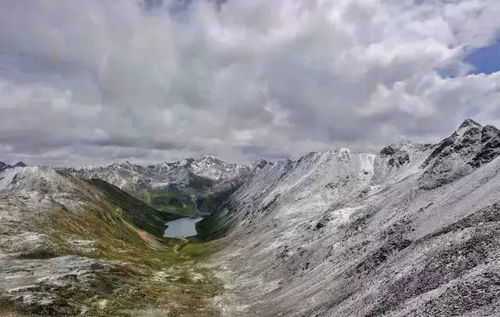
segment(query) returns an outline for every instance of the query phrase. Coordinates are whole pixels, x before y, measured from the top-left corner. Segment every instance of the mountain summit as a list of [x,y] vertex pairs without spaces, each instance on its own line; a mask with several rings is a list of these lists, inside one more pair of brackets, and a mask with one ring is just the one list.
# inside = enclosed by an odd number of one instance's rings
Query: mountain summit
[[482,127],[481,124],[478,123],[472,119],[468,118],[470,119],[463,120],[465,121],[459,126],[458,130],[466,129],[467,128],[474,127],[478,128]]
[[492,126],[483,126],[473,120],[469,119],[464,121],[454,133],[436,145],[429,157],[423,162],[422,167],[426,170],[422,177],[422,187],[427,188],[438,187],[470,173],[476,168],[490,162],[500,154],[500,131]]

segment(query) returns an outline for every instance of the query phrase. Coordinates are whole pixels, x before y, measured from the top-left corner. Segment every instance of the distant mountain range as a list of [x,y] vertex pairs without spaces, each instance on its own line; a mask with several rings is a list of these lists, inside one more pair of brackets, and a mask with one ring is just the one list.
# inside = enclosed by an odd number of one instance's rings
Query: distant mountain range
[[118,162],[105,167],[85,167],[81,169],[64,169],[77,177],[89,179],[98,178],[108,182],[125,190],[137,190],[146,189],[163,188],[171,186],[181,188],[192,187],[190,188],[201,189],[212,186],[215,183],[231,180],[248,172],[249,167],[235,164],[227,163],[211,156],[207,156],[199,159],[192,158],[181,161],[144,166],[133,164],[129,162]]
[[10,168],[19,167],[23,167],[27,166],[24,162],[20,161],[14,164],[15,165],[10,165],[3,162],[0,162],[0,172],[6,169]]
[[[146,314],[195,316],[497,316],[500,300],[500,131],[492,126],[483,126],[470,119],[465,121],[449,136],[436,144],[403,142],[387,146],[378,153],[359,153],[345,149],[311,153],[296,160],[260,161],[248,166],[227,163],[211,157],[145,166],[122,162],[103,167],[67,169],[0,163],[0,308],[0,314],[19,314],[109,316]],[[202,215],[206,218],[198,225],[199,237],[188,242],[162,237],[165,222],[179,217]]]

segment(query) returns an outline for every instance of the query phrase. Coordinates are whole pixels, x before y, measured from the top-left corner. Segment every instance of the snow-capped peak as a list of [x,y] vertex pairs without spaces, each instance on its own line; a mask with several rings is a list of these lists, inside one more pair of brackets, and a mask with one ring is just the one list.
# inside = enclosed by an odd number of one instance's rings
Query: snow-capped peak
[[212,156],[205,156],[197,159],[191,158],[173,162],[164,162],[147,166],[136,165],[128,161],[116,162],[106,167],[87,167],[77,170],[71,169],[67,169],[68,172],[83,178],[98,178],[106,181],[123,189],[132,190],[136,190],[140,188],[148,188],[163,187],[171,185],[180,186],[187,186],[205,184],[204,186],[215,182],[228,181],[241,175],[244,171],[249,170],[249,167],[223,161]]
[[472,134],[481,130],[482,126],[482,125],[471,119],[466,119],[458,128],[454,134],[455,134],[460,137],[460,138],[469,135],[467,134]]
[[423,162],[422,167],[425,171],[421,179],[423,188],[430,189],[449,183],[470,173],[476,168],[488,163],[500,155],[500,131],[491,126],[483,126],[473,120],[469,119],[464,121],[456,131],[452,135],[435,145],[434,149],[427,159]]
[[461,130],[465,128],[472,127],[481,127],[481,124],[469,118],[469,119],[464,120],[464,122],[460,125],[458,129]]
[[28,165],[26,164],[22,161],[20,161],[16,163],[13,167],[25,167]]
[[25,167],[28,165],[21,161],[20,161],[14,164],[15,165],[10,165],[6,163],[0,161],[0,171],[2,171],[9,168],[21,167]]

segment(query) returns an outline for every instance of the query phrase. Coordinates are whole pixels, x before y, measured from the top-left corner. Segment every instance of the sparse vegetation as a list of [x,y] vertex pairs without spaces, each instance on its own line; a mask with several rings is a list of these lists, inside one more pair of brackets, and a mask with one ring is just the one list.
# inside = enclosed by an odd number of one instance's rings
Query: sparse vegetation
[[[115,206],[121,210],[124,218],[140,228],[157,236],[163,236],[164,222],[178,218],[176,214],[167,210],[160,210],[150,206],[143,201],[132,196],[113,185],[98,179],[93,179],[88,182],[90,182],[101,190],[105,197],[104,196],[103,204],[110,204]],[[111,206],[107,206],[107,208],[112,208]]]
[[[157,238],[127,222],[118,209],[101,211],[86,211],[79,215],[68,213],[63,216],[59,214],[48,219],[52,229],[51,235],[60,247],[63,254],[76,254],[92,258],[119,261],[116,271],[106,276],[102,283],[94,285],[92,290],[82,289],[66,294],[71,304],[78,307],[86,306],[86,314],[92,316],[135,316],[142,310],[156,310],[167,316],[187,316],[196,313],[200,316],[217,316],[218,312],[211,306],[210,299],[221,292],[222,288],[211,272],[195,264],[208,256],[213,248],[208,248],[198,242],[183,242],[179,240]],[[94,239],[96,248],[93,252],[74,252],[67,243],[68,237],[80,237],[84,239]]]
[[186,192],[173,188],[159,188],[150,190],[138,192],[134,195],[154,208],[167,213],[176,215],[177,217],[184,216],[196,216],[200,215],[192,198],[190,192]]

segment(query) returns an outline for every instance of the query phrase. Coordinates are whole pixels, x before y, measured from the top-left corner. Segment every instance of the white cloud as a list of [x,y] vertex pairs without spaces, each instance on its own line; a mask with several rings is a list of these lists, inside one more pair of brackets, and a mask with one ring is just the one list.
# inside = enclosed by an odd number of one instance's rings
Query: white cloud
[[[100,163],[125,158],[146,162],[180,158],[187,155],[212,154],[235,160],[251,160],[261,156],[277,157],[341,146],[374,150],[403,136],[419,140],[435,140],[446,135],[472,108],[485,123],[500,123],[499,74],[467,75],[468,66],[461,61],[470,48],[488,45],[500,29],[500,2],[492,0],[274,0],[230,0],[220,7],[212,1],[198,0],[173,13],[169,8],[174,1],[165,1],[163,6],[146,8],[135,0],[112,1],[102,0],[72,1],[19,0],[0,2],[0,126],[1,160],[27,159],[31,162],[71,165]],[[441,78],[438,73],[445,68],[455,70],[455,78]]]

